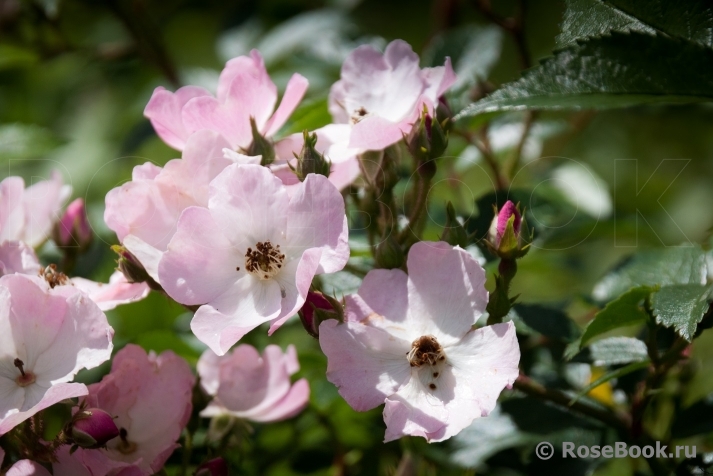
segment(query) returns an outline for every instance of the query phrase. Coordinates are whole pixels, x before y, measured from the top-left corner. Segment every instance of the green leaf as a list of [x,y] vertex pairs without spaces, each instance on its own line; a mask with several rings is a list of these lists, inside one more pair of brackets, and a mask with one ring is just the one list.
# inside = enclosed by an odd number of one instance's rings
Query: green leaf
[[574,341],[580,336],[581,332],[578,326],[561,310],[538,305],[524,304],[518,304],[514,306],[515,312],[522,322],[529,328],[543,335],[563,341],[568,342]]
[[569,403],[571,405],[597,387],[611,380],[628,374],[641,369],[648,367],[649,363],[647,360],[642,362],[635,362],[623,367],[607,373],[594,381],[579,392]]
[[577,40],[589,37],[600,36],[613,30],[622,31],[636,31],[648,33],[655,33],[654,29],[646,25],[639,20],[619,10],[612,5],[599,0],[568,0],[561,27],[561,31],[556,40],[559,47],[575,44]]
[[455,119],[491,112],[535,109],[556,110],[605,109],[648,103],[681,103],[713,100],[713,77],[698,65],[713,64],[713,50],[697,44],[659,34],[655,36],[640,32],[622,33],[613,31],[610,35],[583,40],[576,45],[556,52],[554,56],[543,61],[538,66],[526,71],[521,79],[507,84],[487,97],[469,106],[459,113]]
[[706,257],[699,245],[683,247],[671,247],[660,249],[645,250],[637,253],[623,262],[615,269],[603,278],[595,287],[593,291],[593,298],[602,301],[608,301],[635,286],[665,286],[677,284],[705,284],[707,272]]
[[618,336],[602,339],[592,343],[573,359],[573,361],[583,361],[590,362],[596,366],[604,366],[628,364],[634,362],[642,362],[648,360],[648,353],[647,348],[644,342],[635,338]]
[[671,436],[674,438],[685,438],[701,434],[705,434],[713,432],[713,395],[695,403],[689,407],[681,411],[676,417],[671,430]]
[[653,312],[656,317],[656,322],[667,327],[673,327],[677,333],[690,342],[693,338],[698,324],[708,310],[711,287],[695,284],[677,285],[663,287],[653,295],[652,302]]
[[562,32],[557,39],[558,45],[562,46],[574,43],[578,39],[590,36],[599,36],[612,30],[625,31],[637,31],[650,33],[659,32],[706,46],[713,46],[713,8],[710,2],[702,0],[691,0],[684,2],[673,2],[669,0],[651,0],[644,2],[633,0],[568,0],[562,26]]
[[649,316],[647,312],[642,306],[643,302],[648,298],[653,289],[647,286],[642,286],[634,288],[607,304],[605,308],[598,312],[583,333],[580,346],[585,346],[590,340],[599,335],[618,328],[635,324],[648,320]]
[[48,129],[35,125],[16,123],[0,125],[0,158],[7,160],[21,160],[39,157],[48,153],[61,144],[61,141]]

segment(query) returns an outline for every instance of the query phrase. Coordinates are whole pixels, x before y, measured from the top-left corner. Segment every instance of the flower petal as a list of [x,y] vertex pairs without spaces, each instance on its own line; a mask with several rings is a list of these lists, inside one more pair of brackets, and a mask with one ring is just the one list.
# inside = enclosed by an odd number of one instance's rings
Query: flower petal
[[177,226],[177,230],[159,264],[159,277],[164,290],[174,299],[183,304],[192,305],[203,304],[213,301],[225,292],[247,272],[243,268],[244,259],[240,250],[236,250],[213,218],[209,210],[198,207],[188,207],[182,214]]
[[365,411],[373,408],[382,403],[410,378],[410,367],[406,355],[411,347],[409,342],[399,340],[381,329],[364,325],[358,322],[346,322],[341,324],[331,319],[321,323],[319,330],[321,348],[328,358],[327,379],[339,388],[340,395],[357,411]]
[[308,88],[309,83],[306,78],[299,74],[295,73],[290,79],[287,85],[281,102],[277,109],[265,125],[263,129],[265,137],[272,137],[284,124],[299,104]]
[[367,150],[381,150],[402,140],[412,129],[412,123],[406,122],[395,123],[388,119],[378,116],[370,116],[363,119],[353,126],[348,147]]
[[289,212],[287,218],[287,245],[289,250],[294,250],[294,254],[299,254],[310,248],[321,248],[322,254],[319,267],[316,273],[331,273],[341,270],[349,259],[348,230],[343,197],[332,183],[322,175],[310,174],[302,184],[298,186],[290,201]]
[[434,334],[441,344],[460,339],[482,315],[488,302],[488,294],[484,286],[486,279],[484,270],[470,254],[459,247],[453,247],[443,242],[418,242],[410,249],[407,262],[409,273],[409,311],[412,322],[421,322],[421,328],[417,330],[423,335]]
[[156,87],[144,111],[144,116],[150,120],[157,134],[169,146],[177,150],[183,150],[186,140],[190,134],[183,124],[181,110],[188,101],[194,98],[204,96],[210,96],[209,92],[202,88],[194,86],[184,86],[173,93],[162,87]]

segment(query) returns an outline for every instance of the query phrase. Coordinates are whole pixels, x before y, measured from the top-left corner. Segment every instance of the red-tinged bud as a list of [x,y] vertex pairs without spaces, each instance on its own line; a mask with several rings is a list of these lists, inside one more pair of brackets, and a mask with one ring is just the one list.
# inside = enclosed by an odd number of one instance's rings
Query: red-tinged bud
[[110,248],[118,255],[117,262],[117,269],[122,272],[129,283],[141,283],[146,282],[152,290],[161,290],[160,286],[148,273],[137,257],[124,247],[119,245],[114,245]]
[[508,200],[496,215],[491,224],[489,232],[488,244],[492,252],[504,259],[514,259],[519,258],[525,255],[529,249],[529,241],[532,237],[528,236],[527,225],[517,207],[513,202]]
[[318,292],[309,291],[307,295],[305,303],[298,313],[305,329],[312,337],[319,338],[319,326],[325,319],[332,319],[343,320],[343,315],[342,306],[335,299]]
[[79,198],[69,204],[63,216],[56,224],[53,230],[53,239],[59,248],[78,248],[81,250],[87,249],[93,238],[92,230],[87,217],[85,205],[83,199]]
[[195,473],[194,472],[195,476],[228,476],[228,467],[226,462],[223,458],[219,457],[207,462],[198,467]]
[[115,422],[113,417],[103,410],[95,408],[87,408],[76,413],[69,424],[69,429],[65,433],[71,439],[72,443],[83,448],[97,448],[105,446],[107,442],[118,436],[120,432]]
[[296,155],[297,161],[297,165],[295,172],[300,181],[304,181],[309,174],[313,173],[329,177],[331,165],[330,161],[326,160],[323,154],[320,153],[315,149],[318,139],[316,132],[311,134],[306,129],[303,133],[303,147],[299,155]]

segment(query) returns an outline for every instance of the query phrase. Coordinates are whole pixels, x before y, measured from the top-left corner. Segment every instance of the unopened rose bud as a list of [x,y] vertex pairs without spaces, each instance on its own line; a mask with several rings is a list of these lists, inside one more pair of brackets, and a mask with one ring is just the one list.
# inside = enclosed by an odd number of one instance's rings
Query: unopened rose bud
[[303,134],[304,140],[303,147],[299,156],[296,156],[297,160],[297,165],[295,172],[300,181],[304,181],[309,173],[318,174],[329,177],[331,165],[329,161],[325,159],[323,154],[319,153],[315,148],[318,138],[316,133],[310,134],[306,129]]
[[86,249],[90,244],[93,237],[92,230],[87,217],[85,206],[83,199],[79,198],[69,204],[63,216],[56,224],[53,230],[53,239],[59,248],[78,248],[82,250]]
[[109,441],[118,436],[120,432],[112,416],[100,409],[94,408],[88,408],[77,412],[73,417],[69,425],[69,429],[66,433],[71,439],[72,443],[83,448],[96,448],[103,447]]
[[527,237],[527,225],[517,207],[513,202],[508,200],[497,213],[492,222],[489,231],[489,239],[488,244],[492,252],[504,259],[513,259],[523,257],[529,250],[529,240],[526,244],[525,240],[532,237]]
[[447,217],[444,232],[440,239],[453,246],[460,246],[461,248],[465,248],[469,245],[470,241],[467,231],[457,218],[454,207],[451,202],[448,202],[446,208],[446,215]]
[[197,476],[228,476],[228,467],[226,462],[223,458],[219,457],[207,462],[198,467],[194,475]]
[[330,298],[321,293],[317,292],[309,291],[306,298],[305,303],[298,313],[304,327],[311,336],[319,338],[319,326],[324,320],[331,319],[343,320],[343,315],[342,306],[332,298]]
[[435,174],[435,165],[432,161],[442,156],[446,149],[448,144],[448,133],[444,129],[444,125],[430,115],[427,109],[424,108],[419,122],[413,128],[407,140],[408,148],[412,156],[420,162],[419,174]]
[[126,279],[130,283],[147,283],[151,289],[157,290],[161,290],[160,285],[151,277],[135,255],[121,245],[114,245],[110,248],[118,255],[117,264],[117,269],[122,272]]
[[247,151],[248,156],[262,156],[261,165],[266,166],[271,164],[275,158],[275,152],[273,144],[260,133],[258,129],[254,118],[250,116],[250,121],[253,141]]
[[378,245],[375,254],[376,268],[391,269],[399,268],[404,264],[405,258],[403,250],[392,233]]

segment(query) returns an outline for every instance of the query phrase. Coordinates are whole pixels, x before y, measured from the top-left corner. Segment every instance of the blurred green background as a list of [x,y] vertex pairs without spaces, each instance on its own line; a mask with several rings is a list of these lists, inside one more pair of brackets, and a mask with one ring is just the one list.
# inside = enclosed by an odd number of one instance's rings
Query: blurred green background
[[[282,134],[314,129],[330,122],[325,101],[331,84],[338,79],[341,62],[355,46],[366,42],[381,47],[397,37],[408,41],[421,56],[423,66],[442,65],[445,56],[451,56],[460,79],[448,98],[454,114],[479,95],[519,76],[522,67],[514,41],[467,0],[373,0],[161,1],[139,0],[0,0],[0,177],[19,174],[32,183],[57,168],[74,188],[73,197],[85,197],[97,241],[78,264],[77,274],[105,280],[115,266],[109,246],[117,239],[103,223],[104,195],[130,178],[132,167],[150,160],[160,165],[180,155],[160,142],[142,112],[154,88],[196,84],[215,90],[219,73],[226,60],[259,48],[275,83],[282,89],[293,71],[308,77],[311,89]],[[546,302],[567,311],[581,325],[592,313],[591,288],[621,257],[642,248],[707,242],[713,218],[713,109],[708,105],[644,106],[604,112],[540,113],[523,148],[523,162],[510,191],[526,207],[539,235],[532,252],[522,262],[512,291],[524,302]],[[493,417],[491,438],[473,431],[447,443],[430,445],[411,437],[384,446],[381,408],[362,414],[351,410],[324,377],[326,362],[316,341],[306,334],[296,319],[269,338],[261,329],[244,339],[260,348],[271,342],[298,347],[303,375],[312,383],[311,407],[294,420],[256,427],[229,456],[237,474],[391,474],[408,469],[410,453],[418,474],[474,474],[489,467],[489,474],[536,474],[529,461],[533,444],[545,434],[528,428],[511,429],[505,419]],[[426,238],[437,239],[445,222],[445,202],[450,200],[478,234],[486,231],[476,200],[493,192],[492,178],[478,151],[454,133],[432,189]],[[110,320],[116,331],[116,348],[130,341],[156,351],[172,349],[194,364],[204,347],[189,332],[190,313],[161,295],[152,294],[147,300],[111,311]],[[524,24],[526,46],[534,61],[552,54],[565,6],[558,1],[528,0]],[[694,346],[693,361],[699,371],[685,389],[684,402],[693,402],[713,391],[713,341],[705,336]],[[504,161],[513,153],[522,130],[523,115],[509,112],[490,119],[489,134],[497,158]],[[640,466],[635,461],[615,460],[573,464],[560,474],[633,474]],[[325,287],[340,294],[357,289],[360,277],[343,272],[324,280]],[[352,235],[354,264],[369,264],[359,230]],[[197,436],[194,464],[211,453],[203,432]],[[516,10],[516,2],[498,0],[492,8],[504,17]],[[570,426],[590,439],[602,433],[575,420]],[[405,162],[397,196],[405,197],[410,170]],[[96,381],[107,368],[82,374],[82,381]],[[47,246],[42,255],[50,260],[57,252]],[[175,454],[169,465],[169,474],[179,459]],[[490,208],[493,198],[480,201]]]

